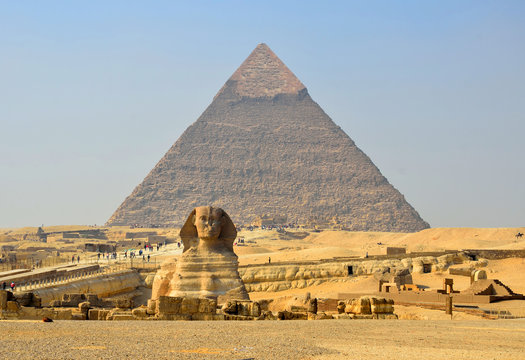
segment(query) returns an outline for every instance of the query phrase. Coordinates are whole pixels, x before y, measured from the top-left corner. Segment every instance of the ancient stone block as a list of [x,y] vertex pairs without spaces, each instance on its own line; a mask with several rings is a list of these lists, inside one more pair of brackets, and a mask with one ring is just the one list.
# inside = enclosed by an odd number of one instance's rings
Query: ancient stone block
[[181,308],[180,312],[184,314],[191,314],[198,313],[199,311],[199,306],[200,300],[199,298],[185,297],[182,300],[181,304]]
[[333,319],[333,316],[325,313],[323,312],[317,314],[310,312],[308,312],[307,316],[308,320],[318,320]]
[[181,310],[182,298],[178,297],[161,296],[157,299],[155,303],[156,307],[155,313],[158,315],[164,314],[180,314]]
[[33,294],[29,292],[24,292],[26,293],[16,294],[15,297],[15,301],[17,301],[20,306],[25,306],[27,307],[32,306]]
[[199,299],[198,313],[216,314],[217,302],[215,299],[210,299],[202,298],[204,299]]
[[308,312],[310,313],[317,314],[318,308],[317,303],[317,299],[315,298],[309,300]]
[[140,307],[132,310],[132,314],[134,319],[138,319],[140,320],[144,319],[148,317],[147,308],[148,307]]
[[7,301],[6,306],[6,310],[9,312],[18,312],[20,309],[19,304],[15,301]]
[[344,301],[339,301],[337,306],[337,310],[339,314],[341,314],[345,313],[345,311],[346,305]]
[[75,294],[63,294],[61,302],[61,306],[64,307],[76,307],[82,302],[86,301],[87,299],[85,294],[73,293]]
[[106,320],[107,317],[110,312],[110,310],[104,309],[89,309],[88,314],[88,319],[91,320]]
[[381,298],[377,297],[372,297],[371,296],[370,301],[371,312],[375,314],[378,314],[393,313],[393,307],[394,301],[390,299]]
[[147,314],[152,315],[154,315],[156,310],[156,300],[151,300],[150,298],[147,303]]
[[188,321],[192,320],[192,315],[190,314],[173,314],[158,313],[157,312],[156,317],[158,320],[183,320]]
[[6,310],[7,306],[7,291],[4,290],[0,290],[0,310]]
[[72,311],[71,321],[72,320],[86,320],[87,318],[87,313],[83,313],[76,311]]
[[111,320],[117,321],[126,320],[134,320],[134,316],[131,314],[125,314],[121,313],[123,314],[116,314],[112,316]]
[[73,316],[72,315],[72,309],[62,309],[58,308],[60,309],[54,309],[54,317],[51,317],[55,320],[72,320]]
[[206,321],[225,320],[225,315],[223,314],[200,313],[196,313],[191,315],[192,320]]
[[128,299],[121,298],[117,299],[113,299],[113,303],[115,307],[122,309],[130,309],[133,307],[133,303],[132,299]]
[[353,299],[346,304],[345,309],[345,313],[364,314],[371,314],[370,302],[370,298],[365,296],[364,296],[357,299]]
[[235,300],[231,300],[224,303],[221,309],[222,311],[223,312],[227,314],[237,314],[237,303]]
[[88,302],[83,302],[79,304],[78,307],[79,312],[87,314],[91,306],[92,305]]

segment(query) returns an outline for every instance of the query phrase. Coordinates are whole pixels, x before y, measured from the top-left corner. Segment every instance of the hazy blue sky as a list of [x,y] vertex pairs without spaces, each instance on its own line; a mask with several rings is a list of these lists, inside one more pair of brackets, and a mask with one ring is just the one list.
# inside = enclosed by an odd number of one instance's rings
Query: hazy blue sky
[[432,227],[525,227],[525,1],[187,1],[0,1],[0,227],[64,224],[103,224],[183,132],[203,112],[222,85],[259,42],[266,42],[306,86],[314,100],[340,125]]

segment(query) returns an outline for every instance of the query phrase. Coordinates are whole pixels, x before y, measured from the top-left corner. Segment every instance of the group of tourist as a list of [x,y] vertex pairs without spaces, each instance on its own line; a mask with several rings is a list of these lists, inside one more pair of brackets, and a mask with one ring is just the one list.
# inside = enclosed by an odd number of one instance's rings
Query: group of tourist
[[[16,285],[14,281],[12,281],[10,285],[11,291],[14,292],[16,287]],[[6,290],[7,288],[7,283],[4,281],[2,284],[2,290]]]

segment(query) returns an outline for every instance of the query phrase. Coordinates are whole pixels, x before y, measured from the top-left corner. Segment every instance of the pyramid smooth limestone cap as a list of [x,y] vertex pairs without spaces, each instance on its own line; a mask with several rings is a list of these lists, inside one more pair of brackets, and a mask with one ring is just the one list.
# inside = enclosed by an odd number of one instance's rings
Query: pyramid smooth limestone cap
[[305,88],[301,81],[292,72],[275,54],[266,44],[260,43],[233,74],[217,94],[217,98],[227,86],[232,86],[235,93],[242,97],[256,98],[265,97],[273,97],[280,94],[297,94]]

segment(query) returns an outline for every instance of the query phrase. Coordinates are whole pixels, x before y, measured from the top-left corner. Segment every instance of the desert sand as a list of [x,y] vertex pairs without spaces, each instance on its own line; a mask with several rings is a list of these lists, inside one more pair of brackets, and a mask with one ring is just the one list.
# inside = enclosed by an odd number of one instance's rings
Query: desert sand
[[0,322],[0,337],[2,341],[2,358],[13,359],[137,359],[306,359],[314,360],[339,359],[519,359],[525,358],[525,320],[480,321],[450,320],[437,321],[383,320],[321,320],[317,321],[288,321],[214,322],[193,321],[189,322],[173,321],[121,321],[117,322],[93,321],[82,322],[68,321],[45,323],[28,321]]

